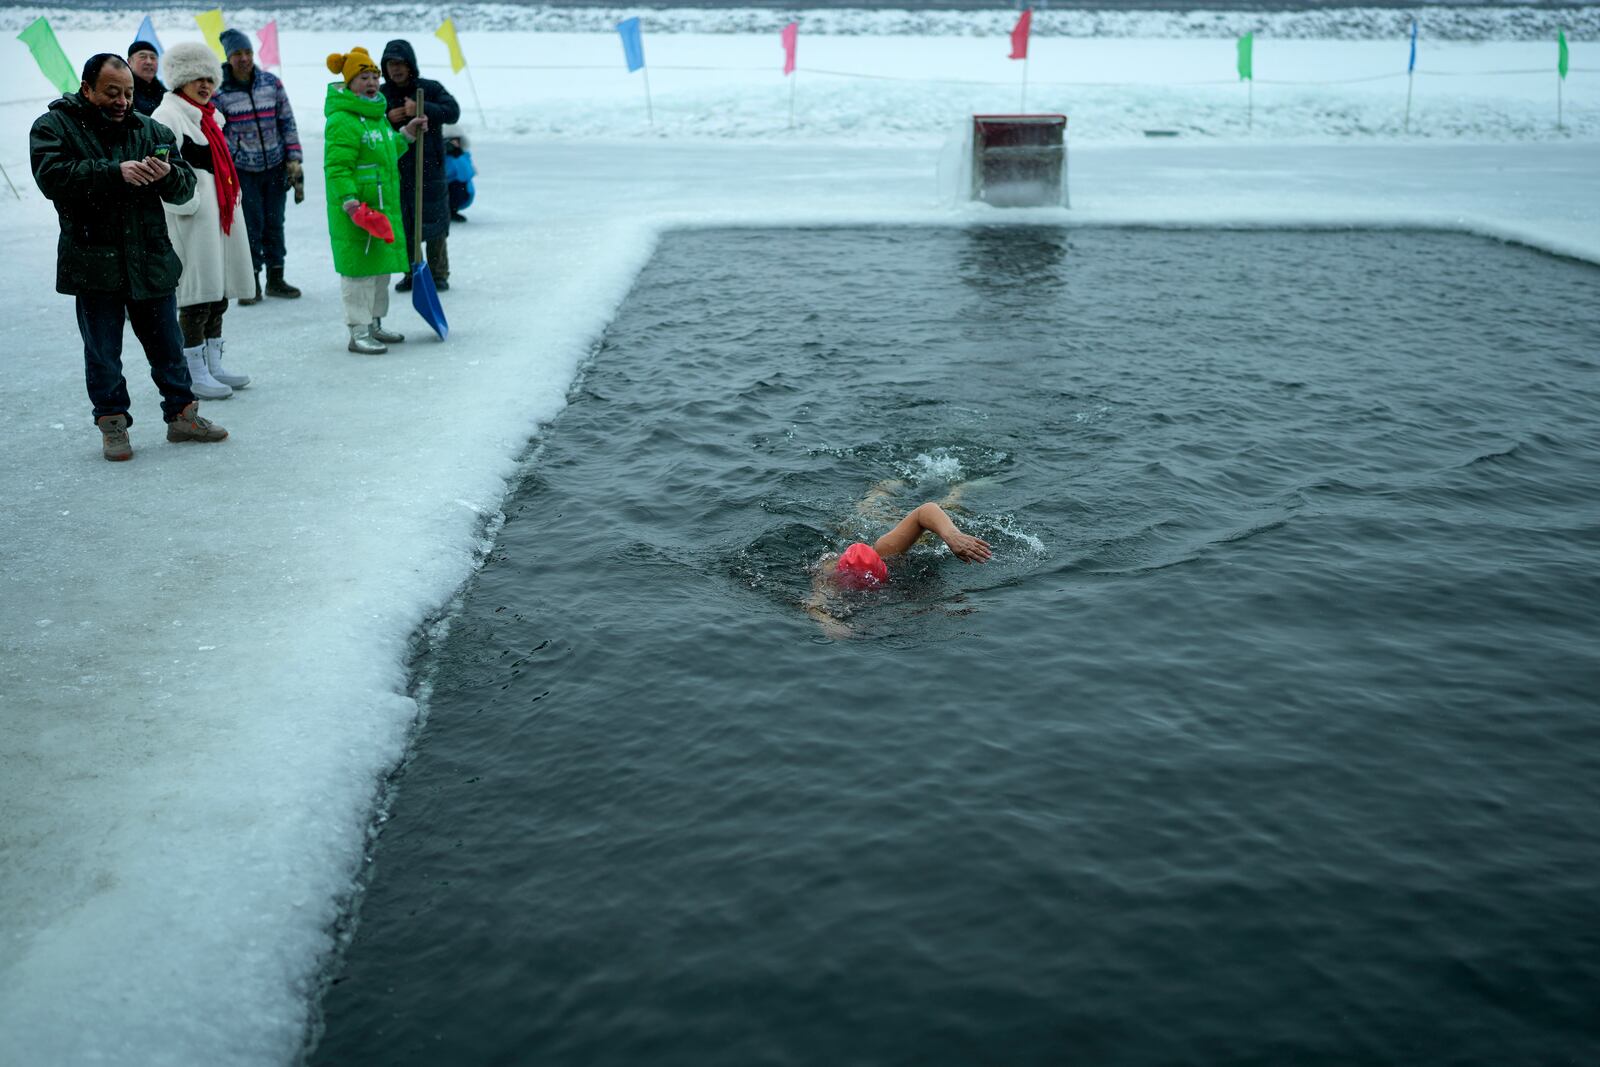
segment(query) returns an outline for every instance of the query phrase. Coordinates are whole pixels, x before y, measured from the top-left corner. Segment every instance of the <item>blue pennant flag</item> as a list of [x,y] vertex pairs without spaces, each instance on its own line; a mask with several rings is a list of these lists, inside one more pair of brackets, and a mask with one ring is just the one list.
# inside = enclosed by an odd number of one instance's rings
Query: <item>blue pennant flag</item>
[[164,49],[158,38],[150,16],[146,14],[135,35],[135,41],[145,41],[154,46],[158,57],[164,55]]
[[622,40],[627,68],[630,73],[639,70],[645,66],[642,42],[642,32],[639,17],[632,17],[617,24],[617,30]]
[[1410,30],[1410,52],[1408,64],[1408,74],[1414,71],[1416,59],[1417,27],[1417,22],[1412,19]]

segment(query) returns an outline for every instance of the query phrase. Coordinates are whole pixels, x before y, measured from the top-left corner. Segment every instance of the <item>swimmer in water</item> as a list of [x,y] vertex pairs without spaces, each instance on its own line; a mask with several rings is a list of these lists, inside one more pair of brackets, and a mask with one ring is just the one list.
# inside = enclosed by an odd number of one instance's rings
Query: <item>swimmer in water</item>
[[[888,532],[882,535],[870,546],[863,542],[855,543],[837,556],[825,555],[814,573],[812,591],[805,603],[805,609],[823,628],[829,637],[849,636],[849,628],[828,608],[829,587],[869,589],[888,583],[889,575],[885,559],[907,552],[925,533],[931,533],[943,540],[953,556],[965,563],[986,563],[992,556],[991,546],[984,539],[963,533],[944,510],[958,503],[964,486],[958,486],[940,503],[928,501],[911,510]],[[903,483],[887,480],[876,485],[857,506],[858,513],[870,520],[881,520],[887,501]]]

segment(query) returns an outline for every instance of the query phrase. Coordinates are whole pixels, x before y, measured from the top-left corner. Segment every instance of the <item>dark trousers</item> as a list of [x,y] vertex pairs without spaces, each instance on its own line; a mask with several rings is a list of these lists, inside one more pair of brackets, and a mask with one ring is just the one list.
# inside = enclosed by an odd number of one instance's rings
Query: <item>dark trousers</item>
[[204,344],[207,339],[222,337],[222,321],[229,303],[225,297],[217,301],[186,306],[179,309],[179,321],[184,347],[191,348]]
[[424,242],[425,253],[431,275],[435,281],[447,281],[450,273],[447,243],[448,239],[448,233],[436,239],[428,240]]
[[84,344],[87,389],[96,419],[109,415],[127,415],[131,426],[130,399],[121,363],[124,322],[129,322],[149,361],[152,379],[162,396],[163,421],[171,422],[194,399],[189,371],[184,360],[174,294],[150,300],[134,300],[122,294],[89,293],[76,296],[77,319]]
[[254,270],[259,273],[263,265],[282,268],[285,260],[284,218],[287,193],[285,164],[281,163],[263,172],[238,171],[241,189],[241,201],[250,244]]
[[[424,238],[424,254],[430,268],[430,273],[435,281],[448,281],[449,265],[447,247],[449,227],[447,222],[438,238]],[[402,192],[402,215],[409,261],[414,264],[419,260],[415,247],[415,224],[414,193],[409,198]]]

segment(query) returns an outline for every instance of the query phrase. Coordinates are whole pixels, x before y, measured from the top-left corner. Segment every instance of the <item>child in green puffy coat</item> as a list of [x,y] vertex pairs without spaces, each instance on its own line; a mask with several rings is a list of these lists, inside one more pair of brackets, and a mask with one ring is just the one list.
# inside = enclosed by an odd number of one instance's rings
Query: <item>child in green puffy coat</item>
[[[356,48],[345,54],[334,53],[327,58],[328,69],[344,79],[329,85],[325,106],[326,123],[324,165],[330,236],[335,267],[339,273],[352,353],[373,354],[387,352],[387,344],[402,342],[404,336],[384,329],[381,319],[388,311],[389,275],[409,271],[405,241],[394,239],[402,228],[398,158],[427,126],[426,116],[419,116],[396,131],[385,118],[386,104],[379,92],[380,70],[364,48]],[[363,220],[375,211],[387,218],[392,234],[387,240],[357,224],[358,210],[364,207]]]

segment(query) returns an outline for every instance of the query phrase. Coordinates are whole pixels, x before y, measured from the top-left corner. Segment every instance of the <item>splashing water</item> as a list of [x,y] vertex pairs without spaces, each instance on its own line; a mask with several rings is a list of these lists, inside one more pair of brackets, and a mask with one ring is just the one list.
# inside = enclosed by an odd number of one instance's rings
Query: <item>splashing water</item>
[[933,454],[920,453],[914,457],[912,467],[909,472],[923,479],[934,479],[953,481],[963,477],[965,470],[959,458],[946,449],[934,449]]

